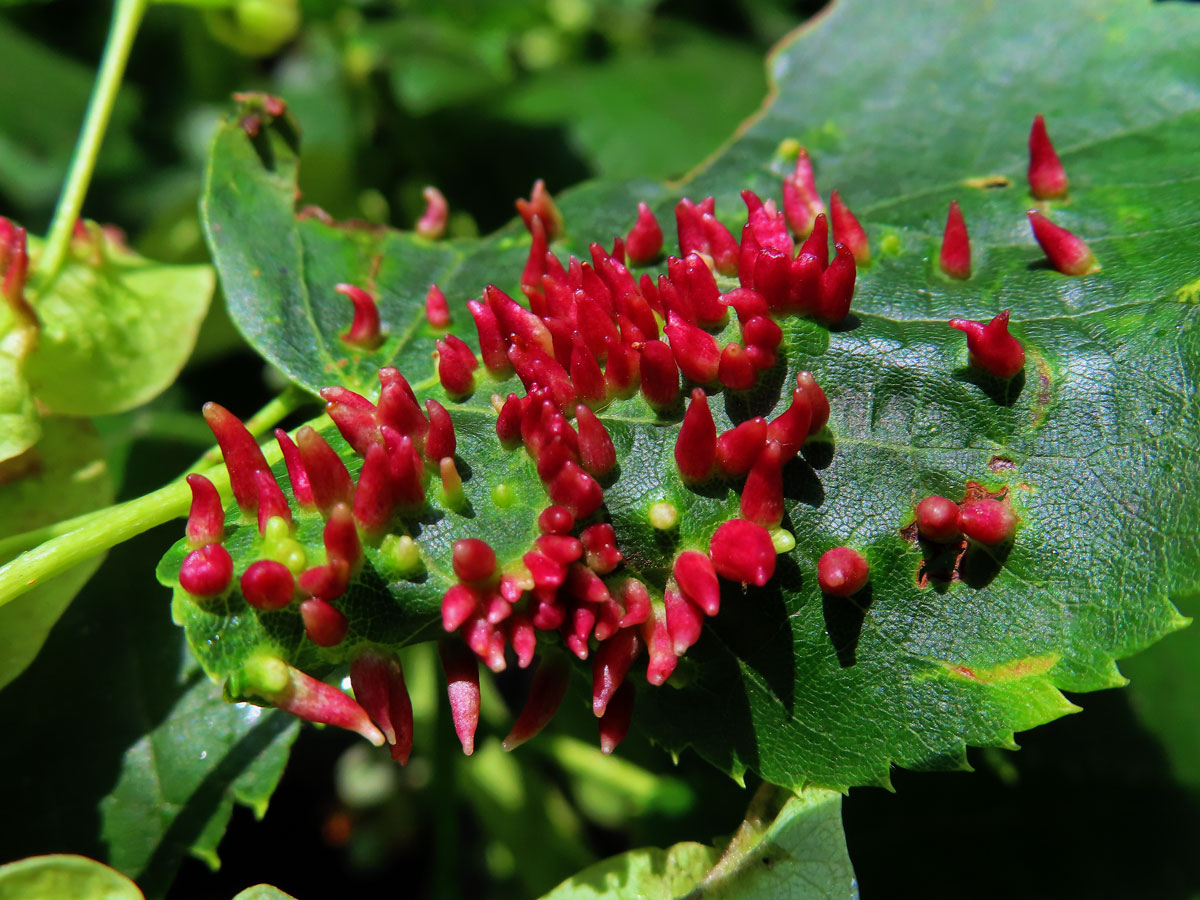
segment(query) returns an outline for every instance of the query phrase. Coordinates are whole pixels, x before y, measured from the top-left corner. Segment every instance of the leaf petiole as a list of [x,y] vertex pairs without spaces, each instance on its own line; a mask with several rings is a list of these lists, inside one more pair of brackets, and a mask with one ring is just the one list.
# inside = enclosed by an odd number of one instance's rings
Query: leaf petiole
[[39,293],[45,293],[56,277],[62,264],[92,176],[101,145],[120,87],[133,42],[148,4],[148,0],[116,0],[113,16],[99,70],[65,184],[56,207],[46,244],[38,267],[40,276]]
[[[185,481],[181,478],[147,495],[75,518],[0,540],[0,554],[27,550],[0,568],[0,607],[39,584],[112,547],[169,520],[186,515],[192,494]],[[292,385],[263,407],[245,424],[258,437],[309,400],[309,396]],[[225,497],[229,494],[229,475],[220,459],[220,450],[214,446],[186,471],[202,471]],[[277,448],[269,447],[264,450],[269,462],[275,462],[280,456]]]

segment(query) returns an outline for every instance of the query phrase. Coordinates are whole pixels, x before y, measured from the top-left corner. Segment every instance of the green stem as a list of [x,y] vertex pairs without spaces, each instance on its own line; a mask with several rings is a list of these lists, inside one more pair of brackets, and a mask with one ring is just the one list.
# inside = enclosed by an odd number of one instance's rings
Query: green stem
[[47,240],[39,265],[41,279],[38,293],[44,293],[55,279],[62,264],[92,176],[101,145],[119,90],[132,45],[149,0],[116,0],[112,22],[82,129],[74,153],[70,169],[56,208]]
[[[78,564],[160,524],[188,514],[191,492],[185,481],[181,478],[160,489],[136,499],[0,541],[0,555],[34,546],[0,568],[0,608],[29,590]],[[290,387],[247,420],[247,428],[258,437],[309,399],[301,390]],[[219,448],[212,448],[187,471],[202,471],[225,497],[229,494],[229,476],[223,464],[211,465],[213,455],[220,460]],[[275,462],[281,455],[275,446],[263,448],[269,462]]]

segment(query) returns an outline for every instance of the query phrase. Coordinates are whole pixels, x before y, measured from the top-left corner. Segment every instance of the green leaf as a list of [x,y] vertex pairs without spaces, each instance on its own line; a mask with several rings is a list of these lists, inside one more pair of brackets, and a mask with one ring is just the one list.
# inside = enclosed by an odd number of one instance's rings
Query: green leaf
[[17,358],[0,346],[0,462],[12,459],[25,451],[36,443],[41,433],[41,429],[33,397],[27,382],[21,372],[21,364]]
[[238,893],[232,900],[296,900],[292,896],[271,885],[261,884],[246,889]]
[[[846,0],[784,44],[769,62],[777,87],[772,105],[685,189],[693,198],[713,194],[725,223],[740,230],[738,191],[747,186],[775,197],[797,139],[811,148],[822,189],[838,187],[867,227],[876,261],[859,273],[853,318],[834,330],[794,317],[784,321],[783,363],[749,396],[712,395],[719,430],[755,414],[775,416],[791,402],[783,387],[803,368],[814,372],[833,405],[829,429],[786,473],[786,527],[797,539],[765,589],[725,589],[720,611],[664,689],[638,683],[638,724],[673,753],[688,748],[738,778],[748,769],[789,788],[886,783],[891,765],[922,769],[962,768],[966,746],[1013,747],[1013,735],[1075,710],[1059,691],[1090,691],[1124,683],[1115,663],[1184,624],[1171,601],[1197,594],[1197,498],[1177,488],[1200,477],[1200,423],[1193,400],[1199,365],[1194,245],[1199,194],[1190,160],[1200,103],[1193,89],[1200,63],[1189,50],[1200,28],[1195,8],[1083,0],[1048,8],[1031,0],[987,7],[906,6],[900,10]],[[225,680],[262,649],[319,675],[342,663],[363,639],[395,647],[435,636],[455,538],[478,535],[493,545],[502,564],[515,565],[537,535],[536,514],[548,501],[525,451],[500,452],[488,395],[520,388],[479,373],[473,396],[453,402],[437,384],[421,302],[431,280],[446,289],[458,334],[475,341],[462,303],[491,281],[515,294],[530,238],[516,225],[478,242],[427,243],[407,234],[327,224],[295,215],[296,125],[284,119],[249,139],[233,119],[214,138],[203,209],[207,233],[235,321],[259,351],[310,390],[334,382],[371,394],[378,365],[397,364],[421,394],[445,402],[456,424],[468,510],[453,510],[432,487],[426,514],[402,522],[418,539],[426,571],[406,581],[381,546],[368,546],[363,574],[339,604],[351,623],[344,646],[322,651],[306,640],[296,610],[254,614],[239,593],[205,604],[177,592],[174,609],[209,675]],[[615,442],[621,469],[604,498],[627,568],[660,596],[677,550],[705,547],[718,524],[738,514],[740,484],[723,482],[695,492],[679,480],[673,457],[679,412],[658,416],[637,397],[612,403],[601,414]],[[925,579],[923,550],[910,536],[914,505],[930,493],[962,498],[970,488],[1006,494],[1021,520],[1012,549],[970,549],[953,581]],[[1026,137],[1035,113],[1046,113],[1072,181],[1070,201],[1053,205],[1052,216],[1088,240],[1104,267],[1097,275],[1069,279],[1048,268],[1025,223]],[[597,183],[559,197],[568,235],[552,247],[561,258],[627,230],[642,198],[668,223],[677,190],[640,183]],[[1004,388],[969,368],[963,336],[943,323],[953,315],[985,320],[1006,307],[1030,356],[1025,377]],[[851,602],[821,596],[814,571],[821,552],[848,543],[871,563],[871,589]],[[967,282],[949,283],[933,266],[948,202],[961,201],[973,238],[976,271]],[[349,304],[332,289],[345,280],[376,292],[387,338],[376,352],[351,351],[337,337],[350,324]],[[254,527],[231,520],[228,544],[238,571],[270,550]],[[648,506],[662,499],[681,510],[677,532],[661,534],[648,525]],[[311,559],[320,559],[320,519],[298,514],[296,535]],[[179,544],[160,565],[161,580],[173,586],[185,549]],[[503,484],[514,504],[501,510],[491,498]],[[733,321],[717,339],[738,338]]]
[[173,382],[190,354],[213,293],[214,273],[208,265],[159,265],[130,252],[95,233],[85,247],[81,240],[52,285],[34,301],[41,327],[37,347],[24,362],[24,371],[38,400],[54,412],[67,415],[98,415],[128,410],[151,399]]
[[[629,851],[586,868],[544,896],[544,900],[616,900],[634,896],[651,900],[671,900],[675,898],[746,900],[750,898],[857,898],[858,892],[854,872],[848,856],[841,821],[841,795],[813,788],[783,801],[769,787],[757,797],[746,820],[724,852],[698,843],[680,843],[666,849],[648,848]],[[778,810],[758,808],[771,801],[783,804]]]
[[621,900],[628,897],[644,898],[648,900],[671,900],[685,895],[699,883],[720,857],[720,849],[693,842],[683,842],[667,848],[642,848],[625,852],[583,869],[544,896],[543,900]]
[[[38,445],[7,465],[16,470],[12,479],[0,484],[0,507],[6,512],[0,524],[0,539],[97,509],[114,501],[114,482],[103,459],[102,446],[93,427],[84,420],[50,418],[43,420],[44,434]],[[36,587],[0,609],[0,690],[18,676],[36,656],[54,623],[102,562],[102,555],[81,564]],[[16,554],[0,555],[1,564]]]
[[149,898],[163,896],[182,858],[189,853],[215,865],[215,847],[236,801],[262,816],[298,730],[294,721],[279,713],[224,701],[218,689],[197,669],[167,613],[162,592],[140,563],[162,545],[168,526],[117,547],[51,633],[43,653],[0,696],[0,720],[25,724],[7,731],[0,748],[0,763],[11,776],[6,780],[5,815],[0,821],[0,843],[6,856],[37,852],[50,846],[98,857],[139,882]]
[[759,105],[766,87],[761,56],[744,43],[673,24],[664,46],[623,52],[593,65],[578,64],[541,74],[505,93],[496,111],[502,115],[530,125],[565,122],[572,145],[593,164],[599,175],[615,178],[643,177],[678,178],[707,153],[714,151],[738,124]]
[[8,900],[51,900],[55,898],[69,898],[73,900],[143,900],[143,894],[133,882],[108,866],[85,857],[65,854],[55,854],[28,858],[0,866],[0,893]]

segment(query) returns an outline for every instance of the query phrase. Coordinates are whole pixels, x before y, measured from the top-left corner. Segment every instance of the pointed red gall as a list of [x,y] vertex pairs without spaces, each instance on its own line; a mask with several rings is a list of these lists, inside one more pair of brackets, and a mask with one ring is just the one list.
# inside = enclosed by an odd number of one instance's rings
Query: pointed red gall
[[186,535],[190,548],[195,549],[210,543],[220,543],[224,537],[224,511],[220,496],[216,488],[208,478],[200,474],[192,473],[185,478],[193,494],[186,527]]
[[845,245],[838,243],[836,256],[822,275],[820,300],[817,312],[818,317],[829,324],[836,324],[844,320],[849,311],[856,279],[856,264],[853,256]]
[[819,259],[811,253],[802,252],[789,264],[789,288],[787,306],[789,310],[805,315],[815,315],[820,305],[822,279],[824,268]]
[[682,254],[698,251],[702,252],[706,251],[708,244],[701,217],[703,213],[690,198],[682,198],[675,207],[675,216],[680,250]]
[[529,694],[520,714],[502,743],[503,750],[510,751],[536,736],[554,716],[564,697],[570,681],[570,670],[564,657],[556,655],[543,657],[531,681]]
[[646,678],[651,685],[660,686],[670,677],[677,665],[678,658],[673,648],[671,636],[668,629],[665,611],[653,606],[650,615],[641,625],[643,641],[647,648],[649,659],[647,667]]
[[484,290],[484,299],[498,321],[500,332],[505,337],[518,336],[527,344],[539,347],[545,354],[552,354],[554,349],[552,337],[544,322],[535,314],[522,306],[494,285],[487,285]]
[[348,623],[344,615],[325,599],[318,597],[313,597],[301,602],[300,611],[307,637],[316,645],[322,647],[330,647],[338,645],[344,640],[348,631]]
[[746,474],[765,446],[768,429],[768,422],[763,417],[755,417],[720,435],[717,440],[716,453],[716,463],[719,470],[725,477],[734,477]]
[[212,597],[223,593],[229,586],[233,572],[233,562],[227,550],[219,543],[211,543],[192,551],[186,556],[181,566],[179,577],[180,585],[191,594],[200,597]]
[[413,745],[413,715],[411,702],[400,661],[394,654],[387,654],[371,649],[366,649],[359,652],[351,662],[350,671],[351,684],[357,701],[380,728],[389,744],[392,758],[402,765],[407,763]]
[[344,560],[331,560],[328,564],[312,567],[301,573],[297,580],[298,587],[303,594],[331,599],[341,596],[349,585],[349,569]]
[[522,556],[522,561],[528,570],[536,588],[541,589],[556,589],[564,583],[567,573],[567,568],[565,564],[541,552],[531,552]]
[[788,229],[786,219],[771,200],[763,201],[751,190],[742,190],[741,195],[748,208],[748,223],[753,230],[758,244],[764,249],[773,249],[781,251],[790,258],[794,250],[794,244]]
[[922,499],[916,507],[916,522],[920,536],[929,541],[937,543],[944,543],[960,539],[961,533],[958,525],[959,505],[949,498],[933,495]]
[[770,422],[766,440],[780,444],[784,460],[793,458],[809,435],[812,412],[807,392],[797,387],[793,392],[793,403],[782,413]]
[[490,307],[478,301],[472,300],[467,305],[476,325],[484,365],[490,374],[497,378],[505,378],[513,371],[508,357],[505,337],[502,333],[498,319]]
[[815,217],[825,211],[825,207],[817,190],[810,157],[805,147],[800,147],[794,171],[784,178],[782,188],[784,212],[788,224],[794,233],[799,237],[807,236],[813,229]]
[[958,515],[958,526],[965,535],[972,540],[985,545],[994,545],[1004,543],[1013,537],[1017,522],[1015,514],[1005,503],[992,499],[984,499],[961,506]]
[[314,723],[332,725],[356,732],[376,746],[382,746],[385,742],[384,736],[371,721],[365,710],[345,693],[298,670],[277,659],[271,659],[266,662],[284,670],[285,684],[280,690],[252,690],[266,699],[277,708]]
[[360,349],[370,351],[379,347],[383,340],[378,309],[375,299],[365,290],[350,284],[339,284],[333,289],[350,300],[353,306],[353,319],[348,331],[341,335],[341,339],[347,344]]
[[586,403],[599,404],[607,400],[607,383],[603,372],[582,338],[577,336],[572,351],[570,362],[571,377],[578,397]]
[[521,612],[515,612],[505,624],[509,641],[517,657],[519,667],[523,669],[528,667],[532,661],[537,647],[537,639],[536,630],[527,615]]
[[479,718],[480,694],[478,664],[474,655],[458,641],[445,639],[439,642],[439,654],[446,677],[451,717],[465,755],[472,755],[474,748],[474,737]]
[[463,584],[457,584],[451,586],[443,595],[441,607],[443,626],[446,632],[455,632],[476,612],[482,601],[482,597],[477,589]]
[[800,372],[797,377],[797,387],[807,395],[811,413],[809,432],[810,436],[821,430],[829,420],[830,408],[828,400],[823,390],[817,382],[811,372],[806,370]]
[[388,426],[384,426],[381,430],[383,434],[389,461],[391,478],[396,505],[403,510],[412,511],[421,509],[425,502],[424,465],[410,438],[406,435],[400,435]]
[[734,308],[740,323],[744,323],[751,318],[759,316],[769,316],[769,308],[764,297],[756,290],[745,288],[738,288],[722,296],[722,302],[726,305]]
[[393,368],[380,369],[382,385],[377,416],[378,423],[382,426],[388,426],[399,434],[409,436],[416,445],[423,445],[429,424],[407,382],[399,372]]
[[709,543],[709,555],[718,574],[729,580],[762,587],[769,582],[775,571],[776,553],[769,531],[760,525],[743,519],[732,519],[719,526]]
[[782,331],[779,325],[766,315],[756,315],[747,320],[742,327],[742,333],[743,339],[747,346],[756,346],[773,350],[779,346],[782,341]]
[[553,241],[563,233],[564,220],[542,179],[538,179],[533,186],[529,200],[518,199],[515,204],[517,211],[525,223],[527,229],[531,227],[532,219],[535,215],[540,218],[545,229],[547,239]]
[[783,519],[784,505],[782,468],[788,458],[783,447],[777,442],[770,440],[752,465],[741,495],[740,506],[742,516],[750,521],[769,528],[777,527]]
[[830,208],[834,241],[845,245],[853,255],[857,265],[864,266],[870,263],[870,253],[867,235],[858,220],[842,200],[838,191],[833,190],[830,200]]
[[691,401],[685,413],[674,449],[675,460],[680,473],[685,482],[702,482],[712,474],[716,455],[716,428],[704,391],[697,387],[692,393]]
[[611,595],[602,579],[588,566],[578,563],[569,566],[566,584],[569,594],[576,599],[592,604],[600,604],[610,599]]
[[580,604],[572,609],[562,629],[564,641],[567,647],[580,660],[586,660],[590,651],[588,644],[595,622],[596,617],[594,609],[590,605]]
[[731,390],[743,391],[752,389],[757,382],[758,370],[753,358],[746,353],[746,349],[735,342],[729,342],[722,352],[718,368],[717,378],[721,385]]
[[1023,345],[1008,332],[1009,310],[1003,310],[987,324],[961,319],[950,319],[950,326],[966,334],[971,362],[998,378],[1006,379],[1014,376],[1024,368],[1025,356]]
[[256,511],[258,492],[254,474],[257,470],[270,471],[257,442],[239,419],[222,406],[211,401],[203,406],[203,414],[219,445],[228,471],[236,502],[244,515],[251,515]]
[[620,628],[628,628],[642,624],[650,618],[652,611],[652,602],[648,591],[645,585],[636,579],[627,579],[620,588],[619,594],[623,610],[622,616],[618,624]]
[[608,474],[616,464],[616,451],[606,428],[594,412],[583,403],[576,406],[576,418],[578,429],[580,463],[588,473],[598,478]]
[[[320,394],[326,401],[326,412],[344,438],[360,456],[365,456],[368,447],[372,444],[381,442],[375,407],[363,398],[353,392],[341,387],[328,387],[321,390]],[[365,407],[350,399],[356,398],[365,402]]]
[[352,505],[354,519],[368,534],[379,535],[387,530],[397,503],[396,491],[392,476],[391,463],[387,452],[382,444],[375,444],[369,448],[355,488]]
[[567,507],[577,519],[586,519],[598,510],[603,501],[603,493],[599,484],[573,461],[567,461],[548,487],[548,492],[554,503]]
[[471,366],[467,358],[445,340],[438,340],[436,344],[437,350],[437,366],[438,376],[442,386],[451,397],[459,398],[469,395],[474,389],[474,378]]
[[609,704],[624,681],[633,663],[641,651],[641,643],[635,629],[626,629],[618,632],[610,638],[600,643],[593,658],[593,713],[597,718],[604,715]]
[[242,575],[240,582],[242,592],[247,602],[256,609],[264,611],[271,611],[285,608],[292,602],[295,591],[295,580],[291,571],[282,563],[272,560],[258,560],[250,565]]
[[1036,114],[1029,137],[1029,162],[1027,174],[1031,192],[1036,199],[1051,199],[1065,196],[1068,189],[1068,179],[1063,166],[1055,150],[1047,132],[1044,119],[1041,114]]
[[444,293],[437,284],[431,284],[428,290],[425,303],[426,317],[429,324],[433,329],[442,330],[448,328],[451,322],[451,317],[447,299]]
[[1027,212],[1036,240],[1054,268],[1063,274],[1073,276],[1082,276],[1098,271],[1100,267],[1094,255],[1085,242],[1068,230],[1055,224],[1035,209]]
[[749,222],[743,226],[739,248],[738,267],[739,283],[743,289],[755,289],[754,276],[754,269],[756,260],[763,249],[759,243]]
[[637,390],[641,378],[640,367],[641,358],[636,349],[629,343],[622,343],[611,346],[605,371],[605,378],[611,394],[620,397],[627,397]]
[[808,237],[804,242],[797,257],[806,254],[814,256],[818,261],[823,271],[829,263],[828,223],[826,215],[822,213],[816,216],[812,230]]
[[971,251],[969,237],[964,217],[957,201],[953,199],[950,203],[939,258],[939,265],[943,273],[952,278],[963,280],[969,278],[971,271]]
[[763,295],[770,310],[775,311],[782,311],[789,305],[791,293],[791,260],[788,254],[782,251],[770,248],[766,248],[759,253],[754,263],[754,289]]
[[682,260],[683,289],[687,294],[695,311],[697,324],[706,327],[714,327],[724,323],[727,313],[725,305],[720,302],[720,291],[711,270],[698,254],[690,253]]
[[423,196],[426,203],[425,211],[415,224],[415,230],[417,234],[426,239],[435,240],[443,236],[446,228],[449,213],[448,204],[443,194],[435,186],[426,186],[423,191]]
[[625,252],[631,264],[641,266],[654,262],[661,255],[663,244],[663,232],[655,216],[646,203],[640,202],[638,206],[638,215],[636,223],[630,231],[625,241]]
[[720,602],[720,589],[716,572],[710,559],[706,554],[693,550],[683,551],[676,559],[673,568],[673,575],[681,591],[708,616],[715,616],[719,612]]
[[857,551],[848,547],[837,547],[825,552],[818,560],[818,584],[824,593],[838,597],[848,597],[857,593],[865,587],[869,579],[869,567],[865,558]]
[[546,258],[549,248],[544,225],[540,217],[534,215],[529,224],[529,229],[531,236],[531,244],[529,254],[521,278],[522,289],[533,289],[536,293],[540,292],[541,279],[547,272]]
[[725,276],[737,276],[740,253],[740,246],[730,231],[712,213],[705,213],[700,217],[709,248],[708,252],[713,261],[716,271]]
[[664,594],[666,624],[675,656],[681,656],[698,641],[702,632],[704,615],[699,606],[680,591],[668,584]]
[[666,343],[656,340],[644,342],[640,350],[641,389],[648,403],[656,409],[670,409],[678,402],[680,386],[679,373],[672,350]]
[[624,682],[607,704],[604,715],[598,721],[600,748],[603,753],[610,756],[627,735],[631,724],[635,694],[631,684]]
[[271,472],[260,470],[254,473],[258,492],[258,506],[257,510],[258,526],[260,534],[266,534],[267,522],[272,518],[281,518],[290,526],[292,522],[292,514],[286,498]]
[[353,503],[354,486],[350,476],[339,456],[319,433],[309,426],[302,426],[296,436],[301,461],[308,478],[316,505],[326,517],[336,503]]
[[427,399],[426,404],[429,426],[424,451],[427,459],[431,462],[454,456],[457,448],[455,430],[450,415],[442,404],[433,399]]
[[521,442],[521,420],[525,411],[525,406],[519,396],[514,393],[510,393],[499,409],[496,426],[497,435],[502,445],[507,449],[512,449]]
[[362,549],[350,506],[344,503],[338,503],[331,510],[323,531],[323,540],[327,559],[331,564],[344,563],[351,576],[358,571],[363,559]]
[[683,320],[672,312],[668,315],[668,323],[665,329],[675,361],[684,375],[696,384],[709,384],[715,381],[719,367],[721,350],[715,338],[704,330]]

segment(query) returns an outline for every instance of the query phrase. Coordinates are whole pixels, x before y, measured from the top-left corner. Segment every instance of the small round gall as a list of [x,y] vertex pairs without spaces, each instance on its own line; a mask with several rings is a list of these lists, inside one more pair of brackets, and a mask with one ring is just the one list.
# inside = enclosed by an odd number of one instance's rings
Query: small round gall
[[213,597],[222,593],[228,588],[233,575],[233,562],[227,550],[220,543],[210,543],[189,553],[182,564],[179,576],[180,585],[188,592],[199,597]]
[[452,566],[457,577],[464,582],[474,582],[486,580],[494,574],[497,562],[495,552],[486,542],[479,539],[466,538],[454,542],[452,553]]
[[849,547],[838,547],[825,552],[818,561],[818,583],[824,593],[839,597],[848,597],[862,590],[867,584],[869,577],[869,567],[867,561],[860,553]]
[[958,526],[965,535],[972,540],[985,545],[994,545],[1004,543],[1014,536],[1016,525],[1016,516],[1006,504],[993,499],[984,499],[963,506],[958,513]]
[[251,564],[243,574],[240,581],[242,592],[247,602],[256,609],[267,611],[283,609],[291,603],[295,592],[295,580],[293,574],[283,563],[274,560],[264,559]]
[[916,523],[921,537],[935,543],[945,543],[959,539],[961,535],[958,523],[959,509],[958,504],[948,498],[934,495],[924,498],[916,507]]

